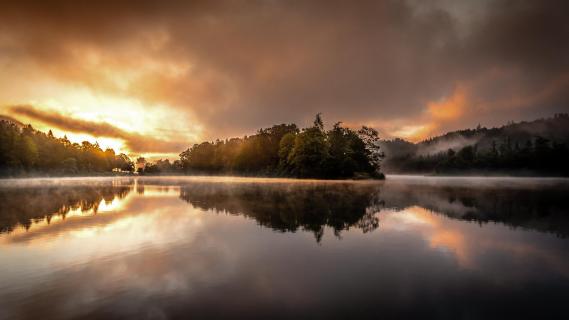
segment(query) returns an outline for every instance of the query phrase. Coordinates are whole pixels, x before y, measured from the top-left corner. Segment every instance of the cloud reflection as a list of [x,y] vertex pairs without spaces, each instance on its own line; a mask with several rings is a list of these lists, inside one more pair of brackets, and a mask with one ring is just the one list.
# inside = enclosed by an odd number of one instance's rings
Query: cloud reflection
[[[141,178],[135,180],[97,179],[88,184],[69,181],[42,188],[34,184],[0,188],[3,199],[8,199],[15,187],[22,196],[1,211],[5,215],[8,208],[17,211],[32,200],[77,208],[68,211],[65,220],[57,209],[49,225],[43,210],[37,217],[26,213],[28,230],[10,227],[0,237],[0,316],[29,317],[47,314],[55,318],[133,317],[204,315],[269,315],[284,309],[283,317],[304,314],[342,314],[342,306],[358,305],[365,314],[373,314],[372,305],[384,311],[411,312],[437,302],[429,292],[435,290],[445,298],[443,304],[455,316],[452,307],[474,302],[478,307],[472,315],[487,315],[494,307],[476,299],[480,293],[491,300],[500,298],[504,307],[513,312],[520,283],[526,286],[568,283],[569,260],[566,254],[569,245],[566,240],[546,231],[562,202],[558,198],[564,189],[541,186],[531,197],[519,198],[520,192],[527,192],[527,185],[514,183],[509,189],[500,189],[487,182],[469,188],[471,197],[464,197],[458,183],[420,184],[395,178],[379,183],[331,182],[241,179]],[[549,200],[540,206],[543,220],[522,214],[511,221],[507,209],[514,200],[529,208],[535,205],[536,198]],[[560,295],[552,288],[546,296],[556,300]],[[454,293],[457,289],[469,297],[461,301]],[[489,217],[487,200],[497,211]],[[368,230],[362,221],[373,221],[373,228]],[[312,233],[320,236],[320,244],[315,243]],[[553,230],[557,234],[563,231],[558,224]],[[499,219],[489,223],[487,217]],[[486,192],[497,194],[491,199]]]

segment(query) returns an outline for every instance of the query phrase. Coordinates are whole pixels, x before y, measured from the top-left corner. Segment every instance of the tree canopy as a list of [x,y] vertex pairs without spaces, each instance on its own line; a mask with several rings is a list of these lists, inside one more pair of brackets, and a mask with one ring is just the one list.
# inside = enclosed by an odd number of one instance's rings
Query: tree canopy
[[85,141],[80,144],[70,142],[66,137],[56,138],[50,130],[47,134],[36,130],[29,125],[23,127],[8,121],[0,120],[0,176],[15,176],[29,174],[77,175],[88,174],[94,174],[110,172],[114,169],[133,171],[133,164],[127,155],[121,153],[117,155],[113,149],[102,150],[99,145]]
[[136,158],[136,164],[125,154],[117,154],[111,149],[104,150],[96,143],[85,141],[80,144],[70,142],[66,137],[56,138],[50,130],[47,134],[33,129],[30,125],[24,126],[4,120],[0,121],[0,176],[16,176],[38,174],[61,175],[88,175],[109,173],[113,171],[136,171],[141,174],[230,174],[254,176],[269,176],[330,179],[347,178],[381,178],[380,161],[383,156],[378,147],[379,138],[375,130],[364,127],[358,131],[343,127],[341,123],[336,123],[331,130],[325,130],[322,118],[318,113],[312,126],[301,130],[294,124],[281,124],[258,130],[255,135],[195,144],[180,154],[180,159],[172,162],[167,159],[149,162],[143,157]]
[[569,176],[569,115],[565,114],[557,114],[550,118],[540,119],[529,122],[511,123],[498,128],[486,128],[479,125],[476,129],[467,129],[447,133],[441,136],[432,138],[416,144],[397,139],[389,141],[381,141],[380,145],[386,150],[387,156],[383,165],[384,169],[391,173],[454,174],[500,174],[538,176]]
[[205,142],[194,145],[180,154],[180,160],[183,171],[187,173],[202,174],[234,174],[332,179],[343,178],[377,178],[382,177],[380,170],[380,161],[383,156],[379,149],[378,144],[379,138],[376,130],[364,127],[358,131],[343,127],[340,123],[336,123],[331,130],[326,131],[320,114],[317,114],[312,126],[301,130],[294,124],[280,124],[264,129],[260,129],[255,135],[212,142]]

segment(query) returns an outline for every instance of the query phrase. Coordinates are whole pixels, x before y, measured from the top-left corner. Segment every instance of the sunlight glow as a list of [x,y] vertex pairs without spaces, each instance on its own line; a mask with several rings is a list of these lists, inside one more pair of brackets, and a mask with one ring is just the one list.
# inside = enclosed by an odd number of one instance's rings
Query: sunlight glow
[[432,131],[434,125],[428,124],[421,125],[414,125],[404,126],[390,133],[395,137],[399,137],[415,142],[420,141],[428,137],[428,136]]
[[[165,104],[152,104],[142,100],[119,95],[97,92],[83,86],[72,86],[53,81],[35,83],[33,92],[24,95],[27,99],[7,103],[6,106],[15,105],[30,105],[44,112],[59,114],[74,119],[110,125],[128,133],[155,138],[166,141],[183,141],[189,144],[199,141],[203,134],[203,127],[187,112],[182,112]],[[110,137],[94,136],[86,132],[72,132],[65,128],[59,128],[51,124],[19,114],[13,114],[8,107],[6,113],[22,122],[32,124],[34,128],[46,132],[51,129],[58,138],[66,135],[71,142],[81,143],[82,141],[97,142],[103,148],[113,148],[118,153],[122,152],[132,154],[132,150],[128,150],[122,138],[118,137]],[[183,150],[173,150],[176,155]],[[0,88],[0,100],[4,90]]]

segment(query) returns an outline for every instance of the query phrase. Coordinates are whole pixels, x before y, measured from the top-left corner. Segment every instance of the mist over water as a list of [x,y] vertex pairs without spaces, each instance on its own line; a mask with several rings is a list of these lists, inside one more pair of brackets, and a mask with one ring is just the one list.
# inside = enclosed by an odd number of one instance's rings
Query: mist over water
[[561,179],[390,176],[384,181],[331,181],[221,177],[170,177],[34,179],[0,180],[0,319],[130,318],[139,319],[254,317],[259,318],[322,317],[341,318],[414,317],[443,318],[561,317],[565,311],[565,299],[569,284],[569,203],[569,180]]

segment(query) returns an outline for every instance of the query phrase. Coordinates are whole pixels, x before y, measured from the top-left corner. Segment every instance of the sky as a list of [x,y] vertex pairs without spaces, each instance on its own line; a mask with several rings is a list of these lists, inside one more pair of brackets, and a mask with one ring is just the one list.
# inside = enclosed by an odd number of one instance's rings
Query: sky
[[158,1],[97,0],[0,1],[0,114],[44,130],[52,129],[56,137],[65,134],[74,142],[86,140],[135,156],[172,157],[196,142],[253,134],[257,129],[281,123],[296,123],[302,127],[310,124],[315,114],[321,112],[329,125],[339,121],[350,127],[365,125],[376,127],[384,138],[398,137],[418,141],[447,131],[478,126],[498,126],[511,121],[530,120],[569,111],[569,1],[488,0],[470,1],[435,0],[337,1],[284,0]]

